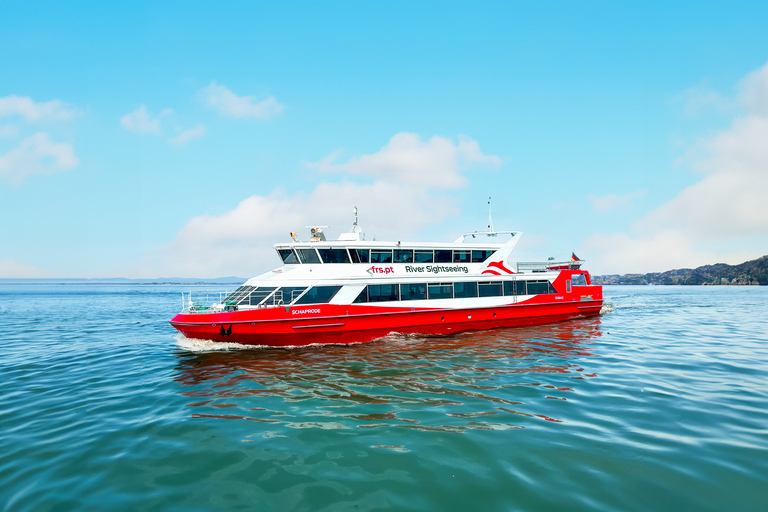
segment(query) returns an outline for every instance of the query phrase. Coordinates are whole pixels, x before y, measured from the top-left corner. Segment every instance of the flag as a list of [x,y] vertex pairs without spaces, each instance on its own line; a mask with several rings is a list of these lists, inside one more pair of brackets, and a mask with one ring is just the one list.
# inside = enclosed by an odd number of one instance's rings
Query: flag
[[571,261],[581,261],[580,258],[579,258],[574,254],[576,253],[572,253]]

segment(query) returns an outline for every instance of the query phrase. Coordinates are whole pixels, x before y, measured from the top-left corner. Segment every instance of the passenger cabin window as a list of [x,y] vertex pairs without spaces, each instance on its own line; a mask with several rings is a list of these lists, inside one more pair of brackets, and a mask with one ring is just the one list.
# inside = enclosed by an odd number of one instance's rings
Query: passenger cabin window
[[368,263],[369,251],[368,249],[356,249],[350,248],[349,251],[352,263]]
[[490,250],[472,250],[472,254],[471,258],[473,263],[482,263],[492,255],[496,251]]
[[478,282],[454,282],[454,298],[470,298],[478,296]]
[[251,291],[257,287],[246,285],[244,285],[239,287],[232,293],[224,299],[224,303],[229,302],[238,303],[244,298],[246,298]]
[[352,259],[353,263],[369,263],[369,249],[349,249],[350,255]]
[[301,287],[281,287],[274,295],[274,302],[278,304],[281,300],[283,304],[289,304],[302,294],[307,288],[305,285]]
[[586,276],[583,274],[575,274],[573,275],[572,276],[572,285],[575,286],[587,286]]
[[432,263],[434,259],[433,250],[414,250],[414,263]]
[[394,252],[394,263],[413,263],[414,257],[413,250],[396,249]]
[[291,249],[278,249],[278,252],[285,265],[286,264],[298,264],[299,262],[298,258],[295,252]]
[[383,284],[381,285],[368,285],[368,302],[373,302],[398,301],[398,284]]
[[429,299],[438,299],[453,298],[453,283],[440,283],[438,284],[428,284],[428,291]]
[[434,263],[452,263],[452,250],[434,250]]
[[392,250],[385,250],[371,249],[371,263],[392,263],[393,259]]
[[320,263],[320,260],[314,248],[300,248],[296,250],[302,263],[309,264],[316,263]]
[[268,297],[275,291],[276,287],[259,287],[250,293],[250,299],[247,304],[254,306],[258,305]]
[[350,263],[349,257],[347,253],[346,249],[332,248],[318,248],[318,252],[321,258],[324,263]]
[[469,263],[471,260],[471,251],[467,250],[454,250],[453,253],[453,263]]
[[427,297],[427,283],[411,283],[407,284],[400,284],[400,296],[402,301],[409,300],[425,300]]
[[549,281],[543,280],[537,281],[527,281],[527,291],[529,295],[547,294],[550,293],[549,289],[551,286]]
[[504,281],[478,282],[430,283],[415,283],[368,285],[363,289],[353,303],[402,301],[414,300],[458,298],[490,297],[520,295],[553,294],[558,293],[548,280],[527,281],[523,280],[506,280]]
[[487,297],[502,296],[502,282],[479,282],[478,287],[479,297]]
[[302,296],[296,301],[295,305],[306,304],[319,304],[328,303],[336,294],[340,290],[341,286],[316,286],[311,288]]

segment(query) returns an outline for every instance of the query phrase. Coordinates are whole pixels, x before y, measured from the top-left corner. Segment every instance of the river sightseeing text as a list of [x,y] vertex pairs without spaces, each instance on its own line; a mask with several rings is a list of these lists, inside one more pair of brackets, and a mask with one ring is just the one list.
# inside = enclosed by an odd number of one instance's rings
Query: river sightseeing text
[[[432,273],[436,274],[443,273],[468,273],[468,267],[455,265],[455,266],[430,265],[422,266],[417,266],[405,265],[405,271],[408,273]],[[373,266],[367,271],[372,274],[394,274],[394,269],[392,266],[386,267],[381,267]]]

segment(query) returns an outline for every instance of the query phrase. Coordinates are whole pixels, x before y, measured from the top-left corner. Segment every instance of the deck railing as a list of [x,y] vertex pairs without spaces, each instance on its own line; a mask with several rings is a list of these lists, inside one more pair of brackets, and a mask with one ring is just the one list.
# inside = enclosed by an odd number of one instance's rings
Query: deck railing
[[579,269],[583,262],[583,260],[579,260],[577,261],[571,261],[557,262],[553,261],[535,262],[517,262],[517,273],[537,273],[569,269]]
[[290,304],[302,294],[306,291],[306,287],[298,290],[292,290],[289,296],[280,290],[271,293],[265,297],[257,304],[250,303],[248,299],[251,293],[247,293],[236,301],[224,301],[232,292],[227,290],[219,291],[205,290],[201,290],[182,292],[182,311],[187,311],[191,313],[203,313],[225,311],[233,311],[243,307],[247,309],[255,308],[278,307]]
[[[195,291],[181,292],[182,298],[182,311],[197,312],[211,312],[215,310],[215,306],[221,305],[224,300],[232,291],[227,290],[193,290]],[[225,305],[218,309],[224,309]]]

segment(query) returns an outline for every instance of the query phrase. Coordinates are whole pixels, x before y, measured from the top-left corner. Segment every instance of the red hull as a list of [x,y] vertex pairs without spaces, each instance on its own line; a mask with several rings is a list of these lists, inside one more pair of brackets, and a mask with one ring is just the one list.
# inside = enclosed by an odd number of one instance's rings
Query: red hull
[[394,332],[406,334],[443,335],[466,331],[545,324],[599,314],[602,306],[602,291],[600,286],[582,286],[581,295],[565,296],[538,296],[521,303],[470,309],[427,309],[380,307],[364,305],[324,305],[283,307],[207,314],[203,313],[180,313],[170,323],[188,338],[254,345],[282,347],[318,344],[348,344],[368,342]]

